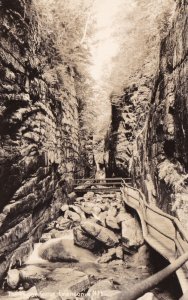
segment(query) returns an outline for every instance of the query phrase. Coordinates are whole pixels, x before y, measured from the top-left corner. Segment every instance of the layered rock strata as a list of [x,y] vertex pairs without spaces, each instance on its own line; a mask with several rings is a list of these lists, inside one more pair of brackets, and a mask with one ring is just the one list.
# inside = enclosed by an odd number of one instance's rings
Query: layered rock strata
[[14,265],[28,253],[34,240],[40,237],[42,229],[47,221],[56,214],[65,198],[67,182],[71,181],[75,172],[79,154],[79,137],[78,106],[74,84],[74,71],[67,67],[64,83],[55,85],[46,81],[39,51],[41,43],[41,38],[37,30],[37,17],[31,0],[20,0],[10,1],[0,1],[0,36],[1,40],[0,51],[0,141],[1,145],[0,152],[0,272],[0,279],[10,263]]
[[187,75],[188,71],[187,62],[187,50],[188,46],[187,33],[187,1],[178,1],[172,26],[167,35],[161,43],[158,72],[155,78],[145,78],[144,74],[141,79],[140,77],[141,82],[126,88],[125,93],[122,97],[113,97],[112,101],[113,107],[111,141],[115,141],[110,148],[111,151],[110,164],[117,174],[131,175],[135,185],[143,190],[149,202],[157,203],[158,206],[168,213],[177,214],[183,224],[187,227],[187,213],[188,207],[187,203],[188,195],[187,179],[188,163],[188,117],[187,102],[188,96],[187,83]]

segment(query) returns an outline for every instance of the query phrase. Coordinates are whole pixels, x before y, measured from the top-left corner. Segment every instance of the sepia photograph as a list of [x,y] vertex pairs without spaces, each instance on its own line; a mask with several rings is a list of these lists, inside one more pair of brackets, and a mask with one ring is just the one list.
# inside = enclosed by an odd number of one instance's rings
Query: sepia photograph
[[0,300],[188,300],[188,9],[188,0],[0,0]]

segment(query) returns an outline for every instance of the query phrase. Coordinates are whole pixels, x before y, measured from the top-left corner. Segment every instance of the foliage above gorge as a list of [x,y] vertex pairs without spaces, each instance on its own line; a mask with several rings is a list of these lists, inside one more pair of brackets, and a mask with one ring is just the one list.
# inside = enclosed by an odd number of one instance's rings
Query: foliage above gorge
[[118,19],[114,20],[114,35],[116,40],[119,45],[119,51],[112,61],[113,68],[109,80],[109,85],[113,86],[113,90],[117,92],[133,83],[135,77],[138,73],[141,75],[145,74],[146,76],[151,77],[155,74],[158,65],[160,42],[165,36],[167,33],[172,21],[172,17],[176,3],[172,0],[132,0],[130,5],[128,6],[125,0],[118,13]]
[[90,62],[90,50],[88,46],[88,39],[92,33],[93,27],[92,19],[90,17],[92,6],[92,0],[33,0],[33,4],[38,16],[37,17],[37,24],[39,35],[41,39],[39,43],[38,50],[40,57],[40,63],[43,67],[44,78],[56,87],[58,85],[61,91],[60,85],[69,90],[69,84],[66,85],[66,80],[67,76],[72,75],[74,78],[74,85],[76,90],[76,94],[82,114],[86,110],[86,106],[92,95],[92,79],[88,72],[88,66]]

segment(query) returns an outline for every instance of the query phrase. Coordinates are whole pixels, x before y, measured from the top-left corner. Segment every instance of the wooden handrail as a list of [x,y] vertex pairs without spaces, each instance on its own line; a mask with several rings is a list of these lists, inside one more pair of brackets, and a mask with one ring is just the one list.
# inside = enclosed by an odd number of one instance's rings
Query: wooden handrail
[[[183,227],[178,219],[164,212],[158,208],[153,205],[149,205],[146,201],[145,197],[141,191],[133,187],[128,184],[122,179],[122,188],[121,190],[124,197],[124,200],[126,204],[136,210],[139,216],[141,223],[144,238],[148,244],[156,250],[168,260],[171,262],[176,258],[177,250],[181,256],[188,251],[188,237],[183,228]],[[147,220],[147,214],[149,210],[161,217],[161,223],[165,219],[171,221],[171,224],[174,229],[174,236],[173,236],[167,232],[163,232],[154,222]],[[174,250],[169,250],[169,246],[166,242],[166,249],[160,249],[155,246],[160,244],[160,240],[154,237],[152,232],[152,237],[149,231],[150,227],[159,234],[166,238],[170,240],[174,243]],[[188,265],[186,262],[186,276],[182,279],[182,271],[181,276],[177,270],[177,275],[183,290],[185,291],[188,284],[187,280],[188,274]],[[136,195],[131,195],[131,190],[135,192]],[[163,240],[163,246],[165,245]]]
[[[99,186],[100,185],[105,186],[119,184],[117,185],[121,185],[122,182],[120,181],[115,181],[111,182],[91,182],[87,184],[90,185],[95,184]],[[72,185],[74,186],[78,186],[78,184],[76,183],[74,184]]]
[[129,178],[127,178],[115,177],[117,178],[113,177],[115,178],[106,178],[102,179],[92,178],[85,178],[77,179],[73,180],[76,182],[79,181],[83,181],[87,182],[92,181],[118,181],[118,180],[122,182],[122,180],[130,181],[133,179]]
[[[170,214],[165,213],[157,207],[152,206],[147,203],[145,197],[141,192],[141,191],[129,185],[123,180],[122,180],[124,185],[133,190],[137,191],[140,195],[142,199],[144,206],[161,216],[165,217],[173,222],[175,226],[181,234],[187,243],[188,243],[188,238],[183,228],[183,227],[177,218],[174,217],[169,215]],[[140,200],[128,194],[126,195],[130,196],[136,200],[140,202]]]

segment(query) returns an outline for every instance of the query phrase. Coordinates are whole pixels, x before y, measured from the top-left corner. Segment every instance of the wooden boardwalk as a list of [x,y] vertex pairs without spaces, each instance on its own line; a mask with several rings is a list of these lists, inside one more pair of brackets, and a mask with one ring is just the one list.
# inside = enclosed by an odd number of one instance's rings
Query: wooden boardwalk
[[81,194],[86,193],[89,191],[92,191],[96,193],[101,193],[99,192],[105,193],[116,192],[120,192],[122,187],[123,181],[130,184],[131,180],[130,178],[113,178],[97,179],[93,179],[89,178],[91,179],[76,179],[74,182],[74,190],[77,194]]
[[[165,213],[154,205],[149,205],[146,201],[145,196],[138,190],[134,188],[129,185],[124,181],[121,189],[123,197],[125,204],[134,209],[137,213],[140,219],[142,227],[143,235],[146,242],[166,259],[170,262],[172,262],[180,256],[188,251],[188,237],[178,219],[169,215]],[[183,294],[188,291],[188,261],[183,267],[179,269],[176,273],[180,283],[182,290]]]

